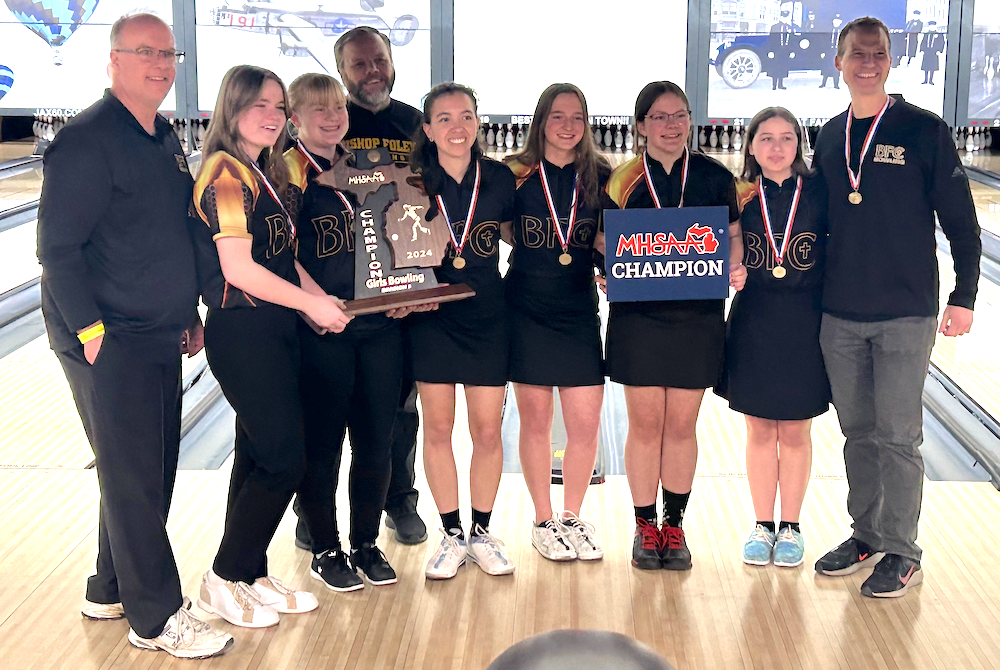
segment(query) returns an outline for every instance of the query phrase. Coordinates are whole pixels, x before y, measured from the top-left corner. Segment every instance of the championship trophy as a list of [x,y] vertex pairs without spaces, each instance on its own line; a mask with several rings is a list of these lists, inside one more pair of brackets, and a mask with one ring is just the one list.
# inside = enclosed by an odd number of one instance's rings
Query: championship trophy
[[355,271],[355,299],[346,302],[346,313],[354,316],[388,311],[396,308],[434,302],[448,302],[474,296],[476,292],[466,284],[441,286],[437,281],[433,269],[442,263],[450,238],[443,215],[427,222],[426,217],[431,204],[430,198],[415,184],[417,180],[407,166],[397,166],[384,148],[357,151],[352,161],[342,160],[317,178],[317,183],[353,193],[359,204],[354,213]]

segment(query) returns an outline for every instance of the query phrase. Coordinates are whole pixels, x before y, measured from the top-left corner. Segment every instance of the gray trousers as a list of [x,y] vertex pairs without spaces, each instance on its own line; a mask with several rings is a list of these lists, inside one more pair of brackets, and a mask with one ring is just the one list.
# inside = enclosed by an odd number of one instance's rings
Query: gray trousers
[[849,488],[847,509],[853,520],[853,537],[879,550],[920,561],[922,551],[916,543],[924,471],[923,460],[918,448],[922,441],[922,392],[936,331],[936,319],[932,317],[910,317],[874,322],[855,322],[823,314],[820,337],[823,355],[842,432],[846,438],[844,452]]

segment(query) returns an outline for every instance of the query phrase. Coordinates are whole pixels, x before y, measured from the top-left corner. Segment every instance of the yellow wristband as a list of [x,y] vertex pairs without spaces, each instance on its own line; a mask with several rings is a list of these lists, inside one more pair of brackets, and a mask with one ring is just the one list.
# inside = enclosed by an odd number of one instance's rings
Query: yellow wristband
[[84,344],[105,334],[105,328],[102,322],[78,334],[77,336],[80,342]]

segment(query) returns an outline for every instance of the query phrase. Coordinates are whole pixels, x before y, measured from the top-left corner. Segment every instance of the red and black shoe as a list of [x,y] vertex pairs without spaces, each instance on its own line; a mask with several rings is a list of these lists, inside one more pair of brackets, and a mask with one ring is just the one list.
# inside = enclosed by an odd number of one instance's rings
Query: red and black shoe
[[873,567],[884,557],[883,552],[878,551],[863,542],[852,537],[847,540],[837,547],[829,551],[818,560],[815,565],[815,571],[827,576],[844,576],[852,574],[866,567]]
[[692,556],[687,544],[683,528],[669,526],[664,524],[661,529],[662,544],[661,553],[663,569],[672,570],[688,570],[692,568]]
[[637,568],[645,570],[658,570],[662,568],[661,551],[662,541],[660,532],[656,525],[649,523],[646,519],[636,518],[637,525],[634,534],[632,556],[632,565]]
[[903,596],[910,588],[918,585],[922,582],[923,576],[920,562],[900,555],[888,553],[877,564],[872,574],[862,585],[861,592],[863,596],[878,598],[894,598]]

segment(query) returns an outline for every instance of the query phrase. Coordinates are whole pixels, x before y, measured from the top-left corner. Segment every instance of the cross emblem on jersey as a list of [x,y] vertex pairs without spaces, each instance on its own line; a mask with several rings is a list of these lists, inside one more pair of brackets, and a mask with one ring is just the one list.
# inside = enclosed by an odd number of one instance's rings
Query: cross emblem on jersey
[[807,242],[802,242],[798,247],[798,251],[803,259],[807,258],[811,250],[811,245]]
[[425,208],[421,205],[412,205],[403,203],[402,205],[404,212],[403,216],[397,220],[401,222],[408,218],[412,218],[414,222],[412,226],[412,235],[411,242],[417,241],[418,237],[418,232],[422,232],[426,234],[431,234],[430,229],[422,225],[420,217],[416,211]]

